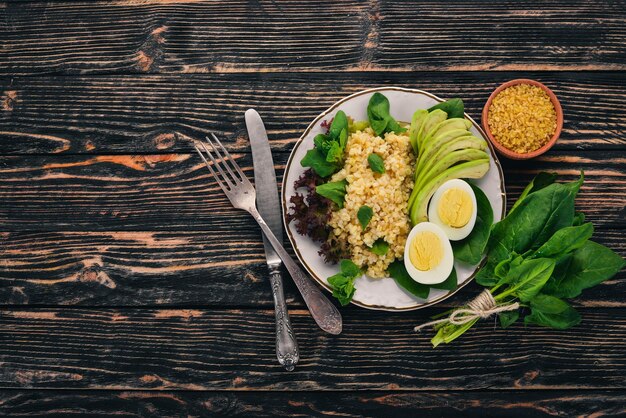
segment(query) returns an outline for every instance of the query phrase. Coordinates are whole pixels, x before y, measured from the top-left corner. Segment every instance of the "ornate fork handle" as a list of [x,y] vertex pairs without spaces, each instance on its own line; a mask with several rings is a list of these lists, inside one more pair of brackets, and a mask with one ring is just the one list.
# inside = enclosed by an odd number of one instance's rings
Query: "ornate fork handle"
[[313,284],[311,280],[300,268],[296,263],[284,249],[281,244],[274,235],[269,227],[258,212],[256,208],[253,206],[246,209],[255,219],[283,262],[303,297],[306,304],[313,318],[321,329],[331,334],[337,335],[341,333],[342,329],[342,317],[338,310],[322,293],[318,287]]
[[282,278],[279,265],[269,266],[270,274],[270,279],[275,307],[276,333],[276,352],[279,363],[284,366],[286,370],[292,371],[299,360],[299,348],[292,329],[289,316],[284,297]]

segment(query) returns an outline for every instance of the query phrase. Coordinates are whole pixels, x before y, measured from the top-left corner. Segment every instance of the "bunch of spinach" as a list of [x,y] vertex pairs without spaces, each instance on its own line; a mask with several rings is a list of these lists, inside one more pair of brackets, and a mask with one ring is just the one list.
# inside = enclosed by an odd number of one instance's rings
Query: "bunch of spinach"
[[346,114],[342,111],[338,111],[333,119],[328,131],[325,135],[321,133],[315,136],[314,141],[314,148],[308,150],[301,162],[302,167],[311,167],[319,176],[324,178],[329,176],[338,171],[343,166],[344,154],[349,132],[348,121]]
[[[519,302],[524,312],[529,312],[524,318],[525,323],[560,329],[572,327],[580,322],[580,315],[565,299],[577,297],[583,290],[596,285],[612,277],[626,265],[625,260],[608,248],[590,240],[593,230],[591,223],[584,223],[584,215],[575,211],[574,200],[583,182],[583,173],[577,181],[569,183],[555,183],[556,175],[542,172],[526,188],[507,216],[493,226],[486,247],[486,263],[477,276],[476,281],[489,289],[497,303]],[[453,341],[474,325],[477,319],[459,326],[445,321],[434,326],[437,332],[431,341],[434,346]],[[499,313],[500,324],[505,329],[520,318],[520,310]]]

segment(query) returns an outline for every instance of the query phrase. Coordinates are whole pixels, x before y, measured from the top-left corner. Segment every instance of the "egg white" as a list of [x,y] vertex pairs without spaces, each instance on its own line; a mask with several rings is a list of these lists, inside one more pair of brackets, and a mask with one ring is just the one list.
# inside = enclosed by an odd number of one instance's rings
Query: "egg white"
[[[441,283],[447,279],[453,268],[454,261],[452,248],[449,240],[442,229],[433,223],[427,222],[423,222],[416,225],[410,232],[405,246],[404,257],[405,266],[412,279],[419,283],[426,284],[436,284]],[[443,257],[439,264],[432,269],[427,271],[418,270],[412,263],[409,256],[410,250],[410,246],[416,234],[424,231],[432,232],[438,237],[443,248]]]
[[[428,220],[441,228],[449,239],[453,241],[461,240],[467,237],[473,229],[476,221],[477,209],[476,197],[470,185],[465,181],[458,179],[454,179],[446,182],[437,189],[430,201],[428,212]],[[472,204],[472,211],[470,219],[467,224],[460,228],[452,227],[443,222],[440,217],[437,210],[444,192],[452,188],[457,188],[463,190],[470,196]]]

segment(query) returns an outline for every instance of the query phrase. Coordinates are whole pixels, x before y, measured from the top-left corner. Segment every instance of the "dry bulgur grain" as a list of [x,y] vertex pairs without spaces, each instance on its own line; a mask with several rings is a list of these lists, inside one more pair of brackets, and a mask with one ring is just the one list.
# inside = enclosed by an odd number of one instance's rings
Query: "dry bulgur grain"
[[[346,159],[344,167],[332,177],[331,181],[348,180],[344,208],[333,213],[329,222],[335,236],[348,244],[352,261],[359,266],[365,268],[368,275],[375,278],[385,277],[387,266],[396,259],[402,258],[406,241],[410,228],[407,203],[413,184],[412,173],[415,161],[407,133],[398,134],[390,133],[386,134],[384,139],[375,135],[370,127],[350,135],[346,148]],[[365,231],[358,222],[357,213],[362,204],[373,208],[374,214]],[[385,173],[379,175],[370,169],[367,159],[371,153],[376,153],[384,159]],[[387,254],[380,256],[370,252],[369,247],[380,237],[390,245]]]
[[540,148],[548,142],[555,133],[557,122],[556,111],[547,93],[539,87],[528,84],[516,84],[503,90],[495,96],[488,110],[488,124],[492,134],[497,141],[505,147],[520,154],[531,152]]

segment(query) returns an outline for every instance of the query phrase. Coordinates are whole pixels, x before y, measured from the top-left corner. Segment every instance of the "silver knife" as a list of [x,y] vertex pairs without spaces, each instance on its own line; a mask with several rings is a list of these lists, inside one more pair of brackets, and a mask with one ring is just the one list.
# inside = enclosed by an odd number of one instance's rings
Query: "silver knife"
[[[257,204],[258,210],[278,240],[282,242],[283,234],[281,220],[281,211],[272,156],[265,127],[259,114],[253,109],[248,109],[245,114],[246,125],[251,145],[254,169],[255,186],[257,194]],[[297,342],[291,326],[290,320],[284,297],[281,269],[282,262],[270,243],[263,233],[263,241],[267,263],[270,275],[270,279],[275,307],[276,331],[276,352],[279,363],[284,366],[286,370],[292,371],[299,360],[299,351]]]

